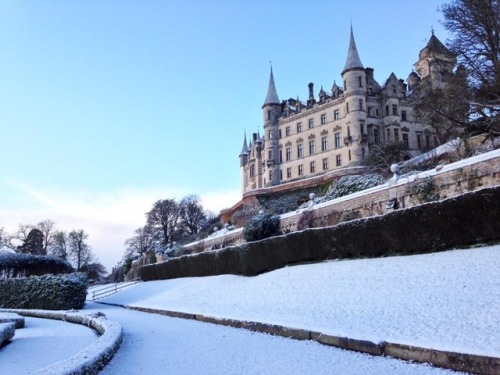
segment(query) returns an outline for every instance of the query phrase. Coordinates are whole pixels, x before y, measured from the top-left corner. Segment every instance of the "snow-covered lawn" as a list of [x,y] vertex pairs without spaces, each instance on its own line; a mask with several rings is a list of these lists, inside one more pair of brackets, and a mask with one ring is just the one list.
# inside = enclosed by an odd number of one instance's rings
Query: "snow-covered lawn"
[[0,348],[0,374],[18,375],[25,375],[61,360],[67,359],[86,347],[97,341],[98,336],[93,330],[81,325],[55,320],[25,317],[25,328],[16,330],[14,338],[6,345]]
[[188,278],[140,283],[102,301],[106,302],[201,314],[219,317],[278,324],[291,327],[302,328],[376,342],[387,341],[436,349],[500,357],[500,245],[480,248],[422,255],[356,260],[331,261],[321,263],[288,267],[254,277],[227,275],[198,278]]

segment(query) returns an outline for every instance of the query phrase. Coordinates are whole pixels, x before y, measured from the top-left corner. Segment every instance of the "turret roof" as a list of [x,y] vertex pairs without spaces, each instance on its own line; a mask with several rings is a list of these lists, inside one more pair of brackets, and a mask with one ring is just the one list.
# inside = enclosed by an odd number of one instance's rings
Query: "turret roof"
[[264,103],[263,106],[271,104],[280,104],[280,100],[279,99],[274,81],[272,66],[271,69],[269,83],[267,95]]
[[247,153],[248,152],[248,148],[246,136],[246,134],[245,132],[244,139],[244,140],[241,152],[240,151],[240,156],[241,156]]
[[359,68],[364,69],[364,67],[360,59],[357,49],[353,33],[352,27],[351,25],[350,40],[347,58],[343,73],[349,70]]
[[420,52],[420,56],[421,58],[423,54],[427,52],[428,53],[432,52],[437,53],[449,55],[454,55],[454,53],[449,50],[433,33],[426,46]]

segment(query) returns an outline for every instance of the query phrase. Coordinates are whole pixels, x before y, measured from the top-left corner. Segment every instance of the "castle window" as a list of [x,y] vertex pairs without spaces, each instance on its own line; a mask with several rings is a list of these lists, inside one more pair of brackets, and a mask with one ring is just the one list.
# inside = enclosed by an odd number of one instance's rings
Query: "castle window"
[[363,110],[363,101],[361,98],[359,101],[359,110]]
[[421,139],[421,135],[419,134],[417,134],[417,145],[418,149],[421,149],[422,148]]
[[359,87],[362,87],[362,78],[360,75],[358,78]]
[[290,127],[288,127],[290,126],[286,127],[285,132],[285,134],[287,137],[290,136],[291,132],[290,131]]
[[322,114],[321,117],[321,124],[326,124],[326,114]]
[[327,136],[323,136],[322,139],[322,146],[321,150],[323,151],[327,151],[328,149],[328,140]]
[[287,168],[287,179],[293,178],[292,177],[292,172],[291,168]]
[[298,175],[301,176],[303,175],[303,165],[299,165],[298,168]]
[[374,142],[375,144],[379,144],[379,132],[377,128],[374,128],[373,131],[373,136]]
[[270,120],[271,120],[271,112],[269,109],[267,112],[267,119]]
[[336,132],[334,135],[335,139],[335,148],[340,148],[341,146],[341,137],[340,132]]
[[404,147],[407,149],[409,148],[409,141],[408,134],[406,133],[404,133],[402,134]]
[[334,120],[339,120],[340,118],[340,110],[336,109],[338,110],[334,110]]
[[279,153],[279,161],[281,164],[283,160],[282,155],[282,151],[280,148]]
[[387,129],[387,141],[390,141],[391,139],[391,134],[390,129]]
[[280,170],[280,180],[283,180],[283,172],[284,171]]
[[325,157],[322,161],[323,170],[328,170],[328,159],[326,158]]
[[346,113],[349,113],[349,103],[346,103]]
[[351,161],[351,150],[349,150],[348,153],[348,160]]
[[315,153],[315,142],[314,140],[310,140],[309,143],[309,155],[314,155]]
[[360,133],[363,134],[364,132],[364,123],[360,123]]
[[350,137],[351,135],[350,130],[350,126],[347,126],[347,136]]
[[399,142],[399,131],[398,129],[394,129],[394,140],[397,142]]
[[272,139],[272,132],[270,129],[268,133],[268,138],[271,139]]
[[385,107],[385,115],[388,116],[389,114],[389,107],[387,104]]
[[344,90],[347,90],[347,87],[346,80],[343,81],[344,85]]
[[313,161],[311,162],[310,163],[310,173],[315,173],[315,162]]
[[255,166],[256,165],[252,164],[250,166],[250,177],[254,177],[255,175]]
[[314,118],[313,120],[312,118],[308,120],[308,125],[309,129],[315,128],[314,127]]
[[379,114],[379,109],[376,109],[376,115],[378,118]]
[[341,166],[341,155],[336,155],[336,166]]
[[302,126],[301,122],[298,122],[296,126],[297,130],[297,133],[300,133],[302,130]]
[[303,156],[303,147],[302,143],[301,143],[297,145],[297,156],[298,158],[302,158]]
[[395,93],[396,93],[396,86],[394,85],[392,85],[392,92]]
[[291,159],[291,147],[286,147],[286,161],[290,161]]
[[281,140],[282,136],[282,132],[280,128],[279,130],[279,137]]
[[269,150],[268,153],[268,160],[273,160],[273,154],[272,150]]
[[397,105],[393,104],[392,107],[392,114],[394,115],[398,115]]
[[407,121],[407,112],[405,111],[401,111],[401,120],[403,121]]
[[362,159],[366,158],[365,157],[365,149],[364,147],[361,149],[362,153]]

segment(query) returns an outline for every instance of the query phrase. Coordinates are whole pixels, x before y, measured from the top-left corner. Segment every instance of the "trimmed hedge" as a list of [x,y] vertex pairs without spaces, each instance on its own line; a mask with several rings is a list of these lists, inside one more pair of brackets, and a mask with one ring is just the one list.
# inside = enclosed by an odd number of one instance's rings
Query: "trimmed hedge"
[[465,246],[477,243],[500,240],[500,186],[461,195],[456,197],[389,213],[384,215],[350,221],[332,227],[324,228],[310,229],[239,246],[226,248],[220,250],[181,257],[157,264],[145,266],[139,269],[140,276],[144,281],[196,276],[205,276],[223,274],[237,274],[250,276],[277,269],[295,263],[333,259],[369,257],[378,257],[396,254],[416,254],[441,251],[460,246]]
[[64,275],[52,275],[34,276],[27,278],[19,278],[0,280],[0,308],[31,309],[58,310],[80,309],[84,307],[87,290],[87,282],[86,277],[82,274],[66,274]]
[[37,275],[69,273],[74,270],[68,262],[58,257],[50,256],[45,256],[17,253],[11,254],[0,254],[0,278],[27,277]]

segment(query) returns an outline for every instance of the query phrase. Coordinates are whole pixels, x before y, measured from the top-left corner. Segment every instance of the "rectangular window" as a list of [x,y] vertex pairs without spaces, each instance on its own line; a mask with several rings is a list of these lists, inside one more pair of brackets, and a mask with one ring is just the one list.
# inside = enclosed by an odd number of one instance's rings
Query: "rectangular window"
[[322,139],[322,144],[321,149],[323,152],[328,150],[328,140],[327,136],[323,136]]
[[314,118],[313,120],[312,118],[308,120],[308,125],[309,129],[315,128],[314,127]]
[[290,126],[286,127],[285,132],[285,134],[287,137],[290,136],[291,132],[290,134],[290,127],[288,127]]
[[291,147],[286,147],[286,161],[290,161],[291,159]]
[[419,133],[417,136],[417,145],[418,149],[421,149],[422,147],[421,140],[421,136]]
[[394,115],[398,115],[398,112],[397,105],[393,104],[392,107],[392,114]]
[[272,132],[270,129],[268,133],[268,138],[271,139],[272,139]]
[[407,133],[404,133],[402,134],[404,146],[407,150],[409,147],[409,140],[408,135]]
[[299,165],[298,168],[298,175],[301,176],[303,175],[303,165]]
[[301,143],[297,145],[297,156],[298,158],[302,158],[303,156],[303,147],[302,143]]
[[379,114],[379,109],[376,109],[376,115],[378,118]]
[[403,121],[407,121],[407,112],[405,111],[401,111],[401,120]]
[[270,169],[269,174],[269,181],[272,181],[272,172]]
[[250,166],[250,177],[254,177],[255,175],[255,165],[253,164],[251,165]]
[[359,99],[359,110],[363,110],[363,100],[361,99]]
[[336,132],[335,135],[335,148],[340,148],[341,146],[341,137],[340,132]]
[[349,103],[346,103],[346,113],[349,113]]
[[322,114],[321,117],[321,124],[326,124],[326,114]]
[[336,166],[341,166],[341,155],[336,155]]
[[397,143],[399,140],[399,131],[398,129],[394,129],[394,139]]
[[340,110],[334,110],[334,120],[339,120],[340,118]]
[[362,87],[362,77],[360,76],[359,75],[358,80],[359,87]]
[[373,130],[373,134],[374,142],[375,144],[379,144],[380,140],[379,139],[379,132],[377,128],[374,128]]
[[283,161],[282,155],[282,151],[280,148],[279,153],[279,162],[282,163]]
[[387,104],[385,107],[385,115],[388,116],[389,114],[389,107]]
[[302,130],[302,125],[300,121],[298,124],[297,122],[296,129],[297,129],[297,133],[300,133]]
[[316,141],[312,140],[310,141],[309,142],[309,155],[314,155],[315,153],[315,142]]
[[391,134],[390,129],[387,129],[387,141],[390,141],[391,139]]
[[280,180],[283,180],[283,172],[284,171],[280,170]]
[[272,150],[269,150],[268,153],[268,160],[273,160],[273,155]]
[[364,123],[360,123],[360,133],[363,134],[364,134]]
[[282,133],[280,128],[279,131],[279,138],[282,138]]
[[287,179],[293,178],[292,177],[292,172],[291,168],[287,168]]
[[313,161],[311,162],[310,163],[310,173],[315,173],[315,162]]
[[328,170],[328,159],[326,158],[325,157],[322,161],[323,170]]

